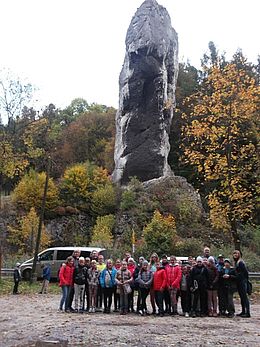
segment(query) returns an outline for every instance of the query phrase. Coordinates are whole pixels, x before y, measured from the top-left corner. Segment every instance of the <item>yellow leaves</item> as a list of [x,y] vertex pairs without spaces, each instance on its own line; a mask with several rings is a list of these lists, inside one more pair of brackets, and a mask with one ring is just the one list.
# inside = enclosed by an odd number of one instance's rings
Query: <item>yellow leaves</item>
[[175,219],[173,215],[163,216],[157,209],[153,215],[152,219],[143,230],[144,238],[149,250],[155,250],[159,253],[166,252],[166,253],[170,251],[176,238],[176,224]]
[[222,202],[219,199],[216,195],[216,194],[213,193],[208,196],[208,202],[210,209],[210,221],[213,227],[214,227],[219,230],[223,230],[225,232],[229,232],[230,230],[230,224],[228,218],[228,210],[227,205],[223,206]]
[[257,165],[257,146],[251,142],[259,140],[259,115],[260,87],[256,85],[255,80],[247,74],[246,70],[240,69],[234,64],[226,64],[224,68],[215,65],[208,72],[208,79],[203,81],[201,92],[195,94],[189,97],[187,108],[188,112],[182,118],[186,122],[181,132],[184,140],[183,149],[185,163],[197,166],[197,171],[209,187],[218,187],[207,197],[210,208],[210,218],[213,226],[226,230],[230,230],[230,216],[238,220],[249,217],[253,209],[253,202],[255,198],[252,193],[256,186],[255,172]]
[[[39,219],[36,212],[34,208],[31,208],[28,214],[22,217],[21,218],[18,223],[18,226],[8,226],[8,242],[16,246],[19,246],[19,252],[22,254],[26,253],[27,254],[32,254],[34,250],[38,231]],[[40,247],[45,248],[50,242],[50,237],[46,231],[45,227],[43,225],[41,236],[41,240]]]
[[[112,185],[110,191],[111,195],[108,200],[108,205],[105,201],[103,204],[100,200],[100,196],[105,197],[110,189],[105,189],[105,187],[111,185],[111,180],[106,169],[101,168],[96,166],[89,163],[79,163],[81,164],[76,164],[67,169],[65,172],[60,185],[63,199],[67,203],[72,204],[78,207],[85,209],[89,209],[90,203],[95,193],[95,207],[93,209],[101,211],[103,205],[105,212],[106,207],[110,206],[109,209],[114,205],[115,196],[111,193],[113,190]],[[100,192],[96,193],[97,190]]]
[[[43,196],[46,177],[46,173],[37,173],[32,170],[23,177],[14,190],[12,197],[15,204],[20,208],[24,210],[29,211],[33,206],[36,210],[40,210],[42,204],[42,200]],[[56,207],[58,203],[58,190],[52,179],[49,179],[48,188],[46,202],[46,209],[50,210]]]
[[21,175],[29,164],[28,160],[22,155],[20,155],[14,154],[13,147],[8,141],[3,141],[1,142],[0,151],[0,172],[8,177],[12,178],[15,176]]
[[103,217],[97,217],[96,223],[93,229],[93,232],[91,240],[91,246],[98,247],[103,247],[109,249],[111,249],[113,245],[113,236],[112,231],[114,227],[115,223],[115,219],[114,215],[109,214],[111,215],[101,216]]

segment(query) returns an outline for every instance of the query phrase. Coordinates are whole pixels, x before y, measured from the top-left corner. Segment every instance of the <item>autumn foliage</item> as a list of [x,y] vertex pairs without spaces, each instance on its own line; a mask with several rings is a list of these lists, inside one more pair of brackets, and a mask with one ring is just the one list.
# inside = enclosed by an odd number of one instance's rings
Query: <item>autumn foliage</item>
[[258,141],[256,124],[259,119],[259,112],[260,90],[254,78],[249,75],[245,69],[239,67],[235,64],[230,63],[222,67],[216,64],[209,71],[208,76],[204,82],[200,91],[185,99],[190,111],[183,115],[186,124],[183,128],[183,145],[186,161],[196,166],[199,174],[205,185],[210,187],[207,198],[210,209],[210,219],[213,226],[220,230],[231,232],[235,245],[239,248],[239,239],[237,231],[237,223],[249,220],[253,211],[258,191],[257,184],[258,157],[257,150]]

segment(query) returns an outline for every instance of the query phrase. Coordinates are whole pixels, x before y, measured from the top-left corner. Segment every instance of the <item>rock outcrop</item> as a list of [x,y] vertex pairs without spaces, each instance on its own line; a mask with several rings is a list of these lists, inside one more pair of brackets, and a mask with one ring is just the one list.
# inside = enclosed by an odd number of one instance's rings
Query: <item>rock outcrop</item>
[[130,177],[135,176],[141,181],[145,181],[169,175],[171,172],[167,159],[170,148],[169,143],[169,134],[175,100],[175,89],[178,70],[178,44],[177,35],[171,24],[171,19],[166,9],[158,4],[156,0],[145,0],[132,19],[126,37],[126,53],[124,63],[119,80],[120,93],[119,106],[116,119],[115,169],[113,173],[113,181],[123,184],[128,182]]

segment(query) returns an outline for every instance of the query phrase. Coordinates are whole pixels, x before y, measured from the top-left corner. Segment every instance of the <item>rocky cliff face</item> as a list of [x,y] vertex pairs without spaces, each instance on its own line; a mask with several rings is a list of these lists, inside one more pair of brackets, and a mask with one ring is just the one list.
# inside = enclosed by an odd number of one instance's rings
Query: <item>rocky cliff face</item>
[[161,6],[154,0],[145,0],[132,19],[126,37],[126,51],[124,63],[119,80],[120,93],[119,108],[116,118],[115,166],[113,181],[123,184],[128,182],[130,176],[136,176],[140,181],[144,181],[169,175],[171,171],[167,162],[169,150],[169,133],[175,101],[175,90],[178,68],[178,44],[177,35],[171,24],[171,19],[166,9]]

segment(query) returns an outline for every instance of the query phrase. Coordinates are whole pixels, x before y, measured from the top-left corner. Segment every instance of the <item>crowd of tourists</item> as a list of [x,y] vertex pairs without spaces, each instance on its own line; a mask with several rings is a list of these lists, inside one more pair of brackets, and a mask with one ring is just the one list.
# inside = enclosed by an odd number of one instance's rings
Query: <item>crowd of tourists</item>
[[[244,318],[250,317],[250,305],[248,297],[248,273],[245,263],[242,259],[241,252],[236,249],[233,253],[233,259],[231,260],[220,255],[216,258],[210,255],[210,249],[205,246],[203,255],[195,258],[189,257],[186,263],[179,262],[175,256],[163,255],[160,260],[156,252],[152,254],[149,260],[139,256],[137,264],[130,253],[126,253],[123,260],[118,259],[114,262],[110,259],[105,260],[103,255],[99,255],[97,251],[92,252],[89,258],[80,257],[80,251],[76,250],[61,267],[59,273],[59,284],[62,290],[62,296],[60,302],[59,311],[85,313],[101,312],[109,314],[113,307],[113,312],[119,312],[123,315],[130,313],[136,313],[142,315],[153,314],[159,316],[180,314],[186,317],[202,317],[206,316],[215,317],[220,316],[232,318],[236,315],[233,299],[234,292],[238,292],[240,299],[242,311],[237,315]],[[148,296],[152,310],[147,311]],[[180,302],[181,312],[178,312],[178,300]]]

